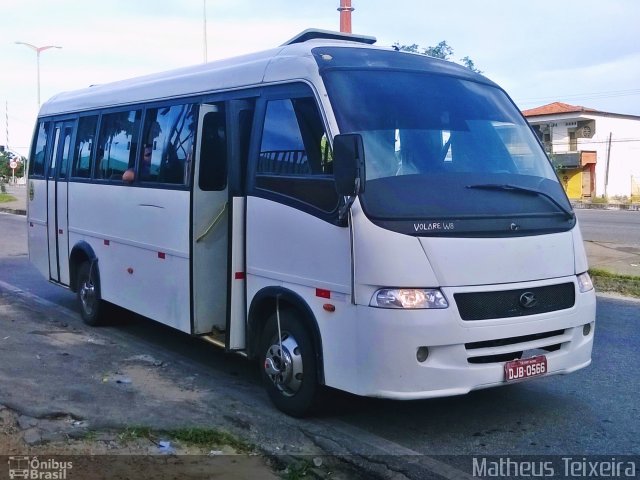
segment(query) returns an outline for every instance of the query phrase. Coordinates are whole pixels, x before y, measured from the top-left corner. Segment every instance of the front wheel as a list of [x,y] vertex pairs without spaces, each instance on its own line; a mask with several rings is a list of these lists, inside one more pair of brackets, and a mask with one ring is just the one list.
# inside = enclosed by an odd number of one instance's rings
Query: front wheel
[[104,312],[105,308],[104,303],[101,299],[99,285],[99,277],[95,261],[86,261],[81,264],[78,271],[77,284],[77,299],[83,321],[87,324],[93,326],[97,326],[104,323]]
[[288,310],[280,310],[280,327],[281,337],[279,337],[277,318],[275,313],[269,318],[263,331],[261,345],[261,372],[265,386],[270,398],[278,409],[292,416],[301,417],[310,412],[315,406],[320,388],[317,381],[317,361],[312,339],[307,330],[294,313]]

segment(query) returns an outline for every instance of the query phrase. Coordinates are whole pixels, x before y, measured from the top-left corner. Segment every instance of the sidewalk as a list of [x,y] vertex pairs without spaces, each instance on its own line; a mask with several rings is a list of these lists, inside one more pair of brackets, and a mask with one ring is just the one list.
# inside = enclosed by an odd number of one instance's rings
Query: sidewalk
[[24,185],[12,185],[6,184],[6,193],[14,196],[17,200],[12,202],[0,203],[0,212],[13,213],[13,214],[26,215],[26,209],[27,201],[26,199],[28,186]]
[[[596,268],[606,270],[614,273],[628,275],[640,276],[640,247],[601,242],[584,241],[590,268]],[[15,186],[6,184],[7,192],[16,197],[16,201],[0,204],[0,212],[12,213],[22,215],[26,214],[27,193],[28,187],[24,185]]]
[[590,269],[602,269],[616,274],[629,275],[640,277],[640,247],[636,246],[622,245],[612,243],[602,242],[585,241],[584,243],[587,254]]

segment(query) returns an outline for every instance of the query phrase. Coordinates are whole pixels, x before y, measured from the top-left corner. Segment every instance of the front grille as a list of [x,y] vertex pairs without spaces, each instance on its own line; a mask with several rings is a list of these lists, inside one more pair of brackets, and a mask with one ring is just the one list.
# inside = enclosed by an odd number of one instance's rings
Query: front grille
[[[570,308],[575,304],[575,288],[572,282],[561,284],[541,287],[522,289],[490,292],[456,293],[454,296],[461,318],[468,321],[515,317],[533,315]],[[531,294],[535,299],[535,304],[526,308],[522,299],[524,294]]]
[[[567,331],[564,330],[553,331],[521,336],[466,343],[465,346],[468,356],[467,361],[471,364],[479,364],[496,363],[534,356],[546,352],[551,352],[559,350],[567,338],[563,337]],[[532,350],[526,350],[524,349],[531,346],[531,342],[536,342],[536,347]],[[545,342],[538,342],[541,340],[548,340]]]
[[512,345],[559,336],[563,335],[566,332],[563,330],[557,330],[553,331],[523,336],[506,338],[475,342],[465,343],[465,349],[470,350],[485,348],[498,347],[503,346]]

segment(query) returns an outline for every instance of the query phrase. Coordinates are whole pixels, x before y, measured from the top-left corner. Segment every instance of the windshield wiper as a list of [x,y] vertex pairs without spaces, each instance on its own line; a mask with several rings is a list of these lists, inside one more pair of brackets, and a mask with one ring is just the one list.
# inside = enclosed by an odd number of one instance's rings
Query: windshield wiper
[[575,214],[560,203],[551,195],[541,190],[509,184],[496,184],[489,183],[485,184],[481,184],[467,185],[466,188],[475,189],[497,190],[521,192],[530,194],[543,196],[549,200],[564,213],[567,219],[572,220],[575,218]]

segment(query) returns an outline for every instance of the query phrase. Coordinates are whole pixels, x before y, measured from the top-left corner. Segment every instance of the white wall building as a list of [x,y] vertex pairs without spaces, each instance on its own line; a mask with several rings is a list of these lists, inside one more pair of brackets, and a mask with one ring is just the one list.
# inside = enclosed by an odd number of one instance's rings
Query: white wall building
[[604,195],[611,197],[630,197],[640,202],[640,116],[635,116],[605,112],[583,107],[557,102],[523,111],[523,113],[542,141],[556,167],[570,199],[588,199]]

